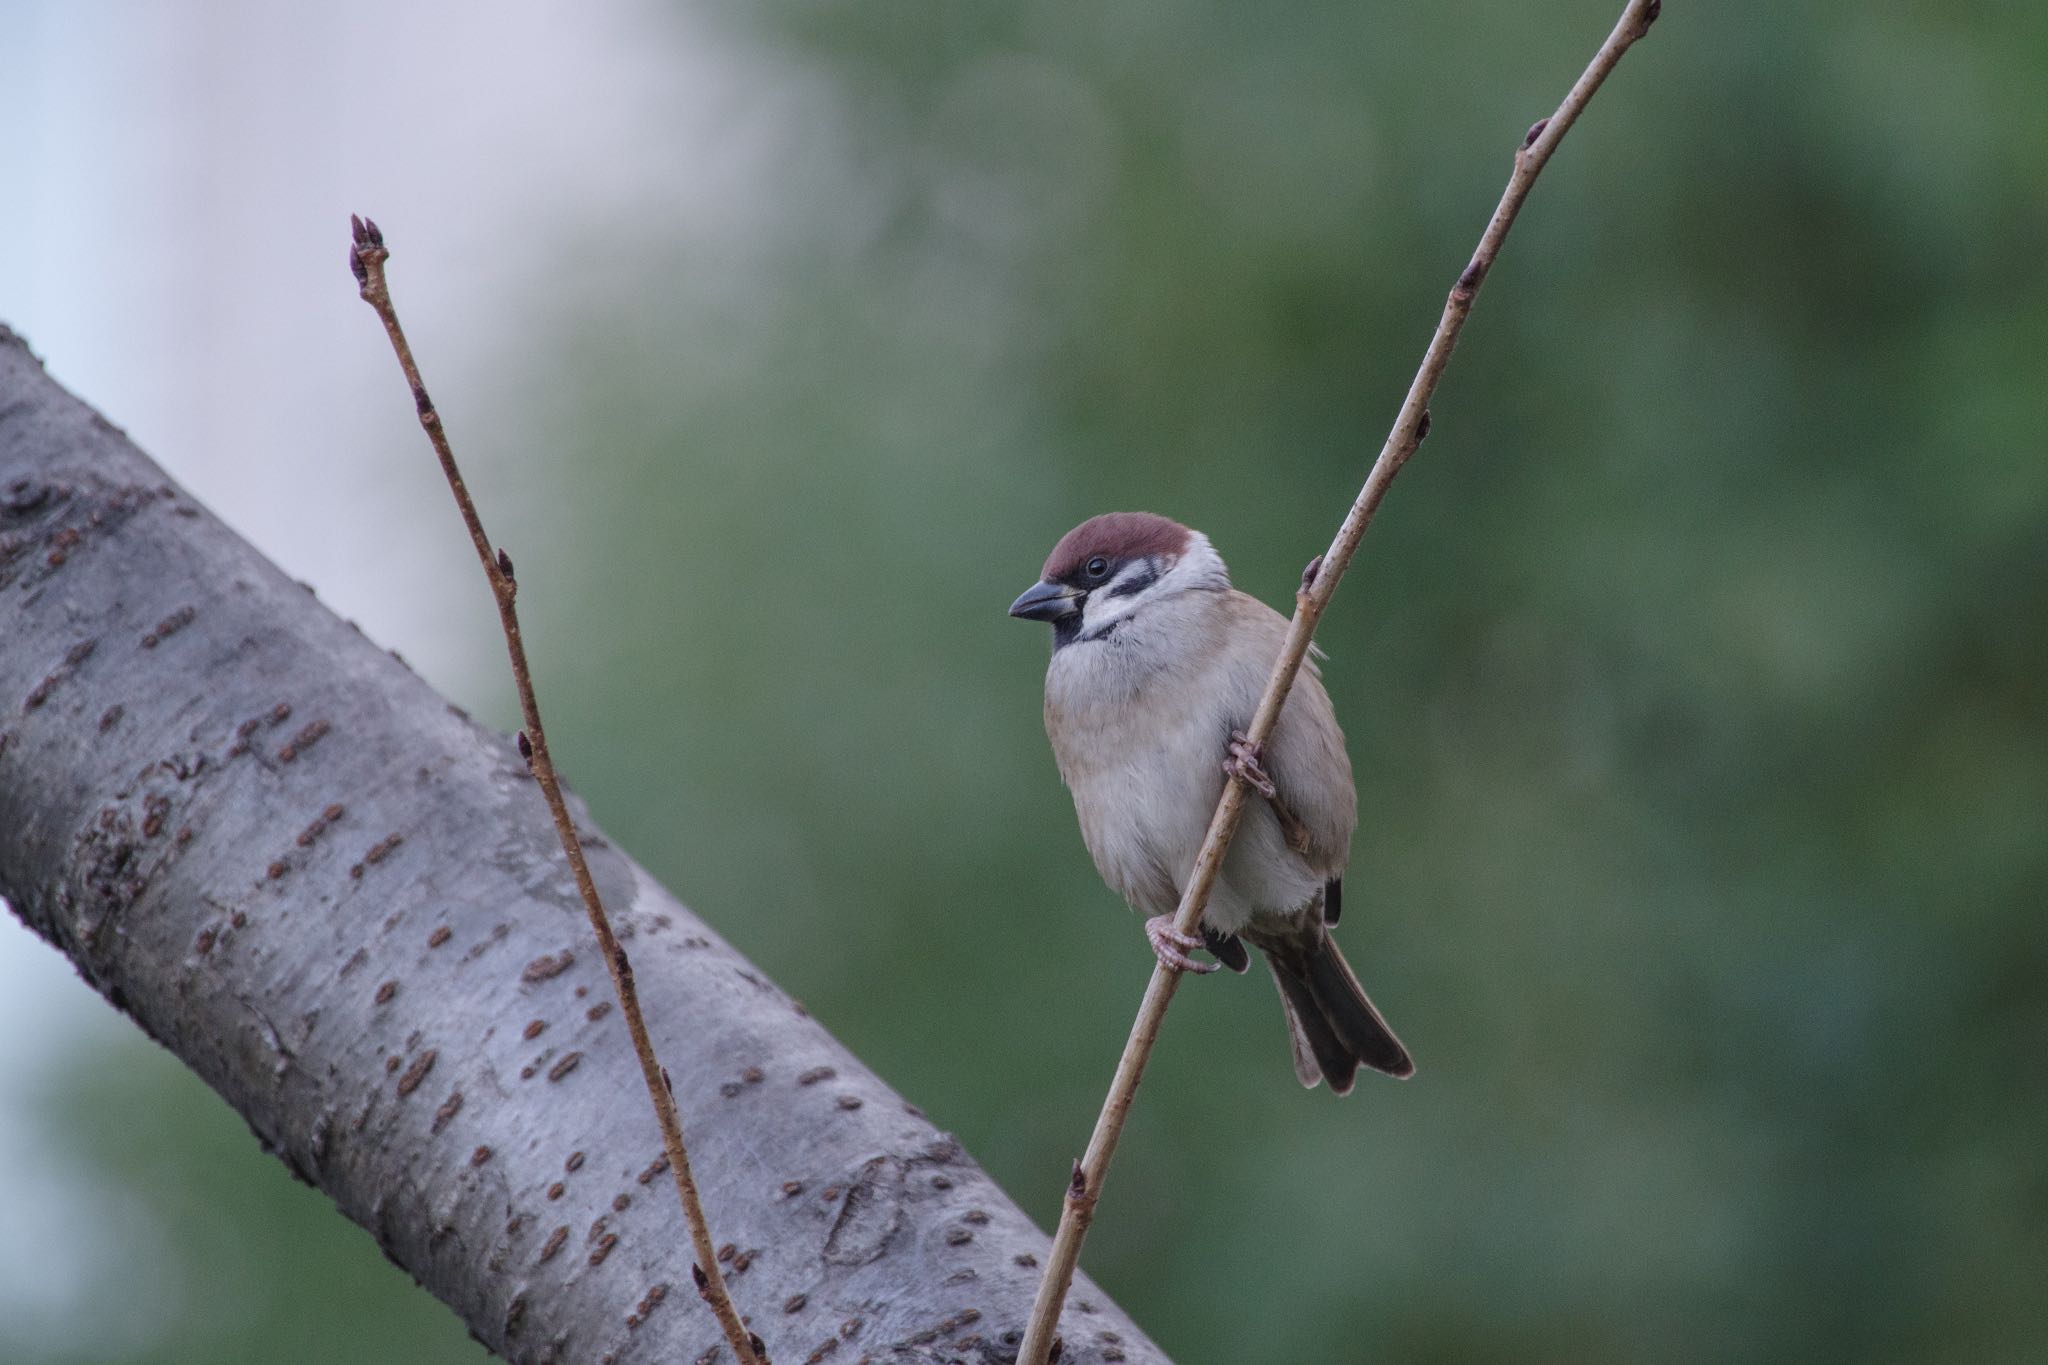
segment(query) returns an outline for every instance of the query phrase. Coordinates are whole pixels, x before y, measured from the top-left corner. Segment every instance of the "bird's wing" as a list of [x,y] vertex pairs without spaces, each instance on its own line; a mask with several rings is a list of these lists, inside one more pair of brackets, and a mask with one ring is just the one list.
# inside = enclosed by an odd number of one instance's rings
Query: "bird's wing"
[[[1301,829],[1302,841],[1296,846],[1313,870],[1329,878],[1339,877],[1347,864],[1351,836],[1356,824],[1356,794],[1343,734],[1317,668],[1309,663],[1298,676],[1261,762],[1275,785],[1278,799]],[[1257,648],[1237,651],[1245,677],[1238,680],[1236,690],[1245,697],[1245,725],[1286,640],[1287,619],[1250,595],[1233,592],[1232,626],[1257,641]]]

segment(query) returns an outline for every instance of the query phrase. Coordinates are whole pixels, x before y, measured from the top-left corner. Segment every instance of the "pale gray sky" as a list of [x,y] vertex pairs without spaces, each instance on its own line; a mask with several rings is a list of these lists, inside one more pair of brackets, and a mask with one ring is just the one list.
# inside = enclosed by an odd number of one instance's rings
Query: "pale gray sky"
[[[459,534],[392,536],[392,473],[426,456],[392,360],[345,270],[348,213],[373,212],[393,235],[407,321],[452,424],[490,385],[546,291],[575,285],[536,243],[597,224],[639,221],[647,232],[731,238],[772,217],[759,151],[783,141],[809,98],[796,82],[653,0],[475,0],[427,5],[371,0],[336,6],[245,0],[0,0],[0,318],[26,336],[57,377],[124,428],[179,481],[333,606],[459,696],[473,645],[490,624]],[[41,1147],[24,1121],[42,1077],[83,1062],[130,1029],[12,916],[0,913],[0,1162],[15,1193],[0,1210],[0,1318],[13,1338],[78,1339],[85,1322],[110,1346],[142,1330],[176,1285],[164,1281],[139,1210],[116,1206],[66,1154]],[[473,475],[490,467],[490,449],[464,451]],[[81,1242],[95,1228],[118,1240]]]

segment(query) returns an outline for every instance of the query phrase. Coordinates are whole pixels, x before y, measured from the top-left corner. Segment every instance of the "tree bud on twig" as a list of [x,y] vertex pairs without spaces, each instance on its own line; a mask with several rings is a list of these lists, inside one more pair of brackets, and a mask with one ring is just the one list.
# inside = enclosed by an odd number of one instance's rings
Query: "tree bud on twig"
[[[389,255],[376,222],[351,214],[351,262],[365,300],[377,311],[414,398],[420,421],[429,438],[496,599],[524,721],[516,742],[544,797],[594,934],[606,958],[614,989],[656,1118],[692,1242],[696,1247],[700,1287],[740,1365],[766,1365],[759,1337],[749,1338],[713,1259],[711,1238],[687,1156],[669,1074],[659,1065],[641,1010],[634,981],[602,903],[552,764],[546,760],[544,733],[516,614],[511,559],[500,549],[495,555],[402,329],[384,277],[383,264]],[[558,1068],[574,1062],[573,1053]]]

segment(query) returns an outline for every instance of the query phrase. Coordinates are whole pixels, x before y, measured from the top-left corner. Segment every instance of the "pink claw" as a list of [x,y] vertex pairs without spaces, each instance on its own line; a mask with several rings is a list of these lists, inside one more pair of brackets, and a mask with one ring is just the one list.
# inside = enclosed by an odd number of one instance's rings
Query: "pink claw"
[[1206,975],[1217,970],[1219,964],[1192,959],[1186,953],[1203,946],[1203,940],[1198,936],[1179,932],[1174,926],[1174,914],[1168,913],[1148,918],[1144,924],[1145,933],[1159,962],[1172,969]]
[[1228,756],[1222,766],[1227,776],[1240,779],[1270,802],[1277,797],[1276,787],[1261,765],[1261,746],[1253,745],[1242,732],[1233,731],[1227,750]]

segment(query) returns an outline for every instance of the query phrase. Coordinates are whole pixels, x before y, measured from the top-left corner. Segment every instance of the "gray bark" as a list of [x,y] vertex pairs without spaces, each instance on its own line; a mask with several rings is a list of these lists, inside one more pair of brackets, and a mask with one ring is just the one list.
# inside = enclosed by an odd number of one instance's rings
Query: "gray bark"
[[[493,1349],[516,1361],[689,1361],[730,1356],[691,1284],[688,1241],[629,1044],[542,801],[507,737],[479,726],[269,563],[178,488],[112,425],[55,384],[14,333],[0,326],[0,895],[90,983],[233,1104],[265,1146],[332,1199]],[[1047,1241],[969,1158],[626,856],[591,834],[590,862],[630,954],[677,1097],[716,1239],[733,1244],[732,1292],[777,1362],[1009,1361]],[[1094,1286],[1079,1283],[1063,1324],[1067,1361],[1165,1360]]]

